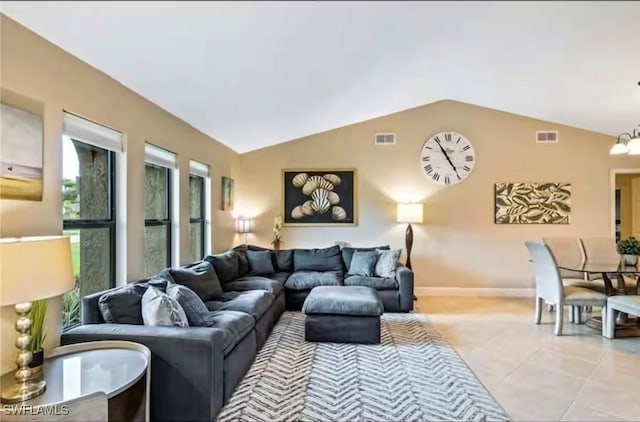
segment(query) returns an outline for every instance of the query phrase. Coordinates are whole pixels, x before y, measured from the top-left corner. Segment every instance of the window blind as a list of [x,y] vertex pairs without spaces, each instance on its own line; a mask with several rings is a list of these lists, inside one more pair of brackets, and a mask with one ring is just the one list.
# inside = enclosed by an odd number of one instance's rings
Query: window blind
[[119,152],[123,151],[122,133],[102,125],[64,111],[63,124],[64,135],[107,150]]

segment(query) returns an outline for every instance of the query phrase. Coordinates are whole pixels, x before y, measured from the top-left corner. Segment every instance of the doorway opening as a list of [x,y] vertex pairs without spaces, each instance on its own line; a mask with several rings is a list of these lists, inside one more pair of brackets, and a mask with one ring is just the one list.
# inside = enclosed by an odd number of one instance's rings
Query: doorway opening
[[611,214],[612,230],[612,234],[616,240],[625,239],[633,236],[640,239],[640,169],[615,169],[611,171],[611,196],[612,210]]

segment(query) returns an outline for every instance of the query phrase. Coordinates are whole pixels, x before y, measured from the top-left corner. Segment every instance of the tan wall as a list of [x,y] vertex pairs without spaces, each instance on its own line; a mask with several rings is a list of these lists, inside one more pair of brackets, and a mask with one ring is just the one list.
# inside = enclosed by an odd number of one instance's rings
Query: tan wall
[[[591,132],[453,101],[442,101],[436,103],[318,134],[243,155],[242,204],[246,213],[256,215],[256,231],[252,240],[266,246],[271,240],[271,224],[273,217],[281,212],[281,168],[356,168],[358,172],[359,225],[355,227],[286,227],[283,232],[284,247],[321,247],[331,245],[336,241],[347,241],[356,246],[387,244],[404,248],[404,225],[395,223],[395,202],[400,201],[423,201],[425,205],[425,223],[414,227],[414,248],[412,256],[417,286],[454,287],[532,288],[532,277],[523,241],[547,236],[607,236],[611,235],[610,212],[610,168],[640,167],[640,160],[629,157],[612,157],[607,154],[613,138]],[[560,181],[573,183],[571,225],[494,225],[494,182]],[[444,188],[435,186],[426,179],[419,164],[420,147],[428,136],[444,130],[455,131],[465,135],[473,144],[477,157],[475,169],[469,178],[461,184]],[[559,144],[535,144],[535,130],[559,130]],[[398,144],[391,146],[373,146],[375,132],[396,132]]]
[[[148,140],[177,154],[180,168],[181,216],[188,216],[188,179],[189,159],[196,159],[212,167],[212,200],[213,244],[214,250],[224,250],[233,244],[235,235],[233,221],[229,212],[220,212],[220,176],[238,177],[240,168],[239,155],[155,105],[101,72],[55,46],[2,14],[1,18],[1,75],[2,101],[15,105],[24,105],[26,97],[32,108],[40,108],[44,118],[44,196],[42,202],[0,200],[0,237],[60,234],[62,229],[61,198],[61,141],[63,110],[71,111],[123,132],[126,137],[128,183],[127,190],[127,279],[134,280],[144,276],[143,252],[144,223],[144,142]],[[1,314],[2,342],[1,373],[13,367],[13,323],[15,319],[12,309],[4,307]],[[60,300],[52,300],[49,311],[50,323],[48,340],[50,345],[58,343],[60,327]],[[188,219],[182,218],[180,234],[181,256],[185,257],[188,249]]]

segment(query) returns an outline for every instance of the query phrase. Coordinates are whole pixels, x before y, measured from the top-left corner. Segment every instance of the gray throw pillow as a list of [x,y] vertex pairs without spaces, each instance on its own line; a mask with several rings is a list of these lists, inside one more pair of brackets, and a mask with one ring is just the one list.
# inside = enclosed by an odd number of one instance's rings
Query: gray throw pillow
[[264,251],[257,251],[247,250],[246,254],[249,263],[250,271],[249,275],[264,275],[271,274],[275,272],[273,264],[271,257],[271,251],[268,250]]
[[374,251],[380,249],[384,250],[388,250],[391,248],[387,245],[382,246],[374,247],[343,247],[341,251],[342,259],[347,270],[350,268],[351,261],[354,251]]
[[207,301],[212,300],[223,295],[223,291],[216,273],[211,263],[204,261],[177,268],[169,268],[162,271],[158,276],[161,277],[168,277],[171,282],[184,285],[195,292],[199,296],[202,301]]
[[370,277],[374,276],[376,264],[378,257],[378,252],[374,250],[375,251],[355,251],[353,254],[348,274],[353,275],[358,275]]
[[187,317],[183,309],[177,301],[154,287],[149,287],[143,296],[141,304],[142,308],[142,318],[145,326],[166,326],[187,327],[189,326]]
[[211,312],[197,294],[187,287],[182,285],[170,283],[167,287],[166,292],[169,296],[177,301],[185,312],[190,327],[191,326],[201,326],[210,327],[215,324],[214,320],[211,317]]
[[232,281],[238,278],[239,274],[239,266],[238,253],[233,250],[230,250],[224,253],[206,256],[203,260],[210,262],[213,266],[220,282],[225,283]]
[[378,277],[390,278],[395,277],[395,273],[402,250],[400,249],[393,250],[377,250],[378,256],[374,274]]
[[141,304],[142,298],[147,289],[146,285],[133,284],[111,290],[101,295],[98,301],[98,306],[103,318],[107,323],[120,324],[142,325],[143,323],[141,312]]
[[319,249],[295,249],[293,258],[295,271],[316,271],[320,272],[329,271],[344,271],[341,255],[340,247],[336,245],[337,246]]

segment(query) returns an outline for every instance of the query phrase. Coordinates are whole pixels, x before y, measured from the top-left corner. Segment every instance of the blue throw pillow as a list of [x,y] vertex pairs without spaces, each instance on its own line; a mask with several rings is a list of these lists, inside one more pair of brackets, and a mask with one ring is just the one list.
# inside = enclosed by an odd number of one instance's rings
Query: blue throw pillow
[[167,294],[178,302],[184,311],[190,326],[209,327],[213,326],[215,323],[212,317],[212,313],[198,296],[198,295],[186,286],[171,283],[167,286],[166,291]]
[[238,253],[232,249],[224,253],[206,256],[203,260],[210,262],[213,266],[220,282],[225,283],[232,281],[238,278],[239,274],[239,260]]
[[250,271],[249,275],[264,275],[271,274],[275,272],[271,256],[271,251],[268,250],[264,251],[257,251],[247,250],[246,254],[249,263]]
[[348,273],[350,275],[357,275],[369,277],[373,277],[374,275],[377,260],[378,256],[378,252],[374,250],[372,251],[355,251],[352,257],[351,262]]
[[114,289],[101,295],[98,301],[98,306],[103,318],[107,323],[120,324],[143,325],[141,309],[141,304],[142,298],[148,287],[138,284],[133,284]]
[[340,247],[336,245],[332,247],[319,249],[296,249],[294,252],[294,271],[315,271],[319,272],[332,271],[344,271],[342,261]]

